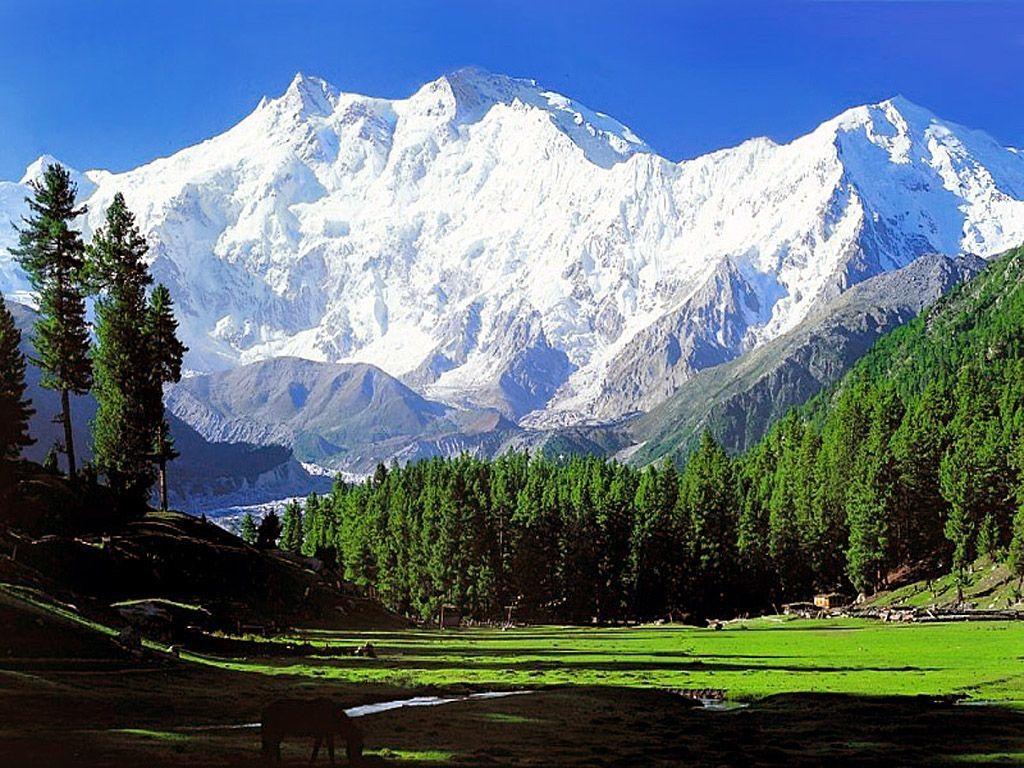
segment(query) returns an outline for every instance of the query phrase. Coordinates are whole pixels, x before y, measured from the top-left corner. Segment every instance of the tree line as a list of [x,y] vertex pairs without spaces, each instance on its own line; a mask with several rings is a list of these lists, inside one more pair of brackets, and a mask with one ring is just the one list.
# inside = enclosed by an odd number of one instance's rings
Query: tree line
[[248,538],[337,563],[347,578],[372,589],[395,611],[426,618],[449,602],[476,618],[499,618],[513,605],[521,616],[553,621],[610,621],[686,614],[703,617],[759,610],[827,590],[870,593],[886,586],[895,569],[915,564],[954,572],[961,589],[977,557],[1004,561],[1024,580],[1024,252],[1022,248],[877,345],[837,387],[787,415],[748,453],[732,458],[706,433],[682,470],[669,463],[637,469],[600,457],[574,457],[562,462],[517,452],[489,461],[469,456],[431,459],[403,466],[381,467],[364,483],[336,482],[330,495],[289,503],[282,516],[257,527],[250,517],[242,526]]
[[[74,224],[88,210],[77,202],[77,187],[66,168],[51,163],[39,180],[30,181],[29,213],[17,227],[19,242],[12,252],[28,276],[38,303],[32,343],[35,354],[29,361],[41,371],[41,386],[60,393],[63,442],[56,448],[65,455],[67,479],[74,488],[82,476],[104,476],[122,513],[135,514],[144,510],[155,483],[159,482],[161,508],[167,509],[166,463],[176,455],[165,417],[163,385],[180,380],[182,360],[187,348],[179,341],[171,297],[166,287],[154,283],[145,259],[149,247],[121,193],[115,195],[89,245]],[[12,465],[25,447],[34,443],[28,428],[34,410],[26,395],[26,359],[20,348],[21,337],[10,312],[0,296],[0,464],[4,465],[2,493],[11,494],[15,480]],[[98,407],[92,427],[93,464],[80,470],[77,463],[72,425],[71,397],[92,391]],[[87,316],[87,299],[94,299],[93,341]]]

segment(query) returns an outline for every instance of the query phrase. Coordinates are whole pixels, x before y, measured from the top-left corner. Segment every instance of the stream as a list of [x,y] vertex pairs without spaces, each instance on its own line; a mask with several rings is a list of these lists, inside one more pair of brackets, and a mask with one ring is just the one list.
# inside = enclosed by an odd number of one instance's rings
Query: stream
[[[529,694],[534,691],[523,691],[485,692],[454,696],[421,696],[404,699],[381,702],[349,708],[344,711],[350,718],[357,718],[401,708],[414,707],[426,707],[466,701],[493,699]],[[175,730],[196,732],[199,731],[253,729],[261,727],[259,722],[232,725],[212,725],[184,727]]]

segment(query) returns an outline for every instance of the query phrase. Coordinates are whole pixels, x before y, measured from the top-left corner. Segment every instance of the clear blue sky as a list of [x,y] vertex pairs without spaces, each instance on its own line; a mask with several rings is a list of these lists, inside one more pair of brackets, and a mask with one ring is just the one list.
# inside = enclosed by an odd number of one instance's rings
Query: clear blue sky
[[279,95],[297,70],[321,76],[343,90],[402,97],[444,72],[469,64],[538,81],[625,122],[664,155],[680,160],[760,134],[787,141],[845,108],[900,93],[948,119],[986,130],[1008,145],[1024,146],[1024,2],[766,2],[748,3],[623,0],[474,0],[419,2],[156,0],[0,0],[0,179],[14,179],[38,155],[46,151],[75,167],[123,170],[218,133],[246,115],[264,94]]

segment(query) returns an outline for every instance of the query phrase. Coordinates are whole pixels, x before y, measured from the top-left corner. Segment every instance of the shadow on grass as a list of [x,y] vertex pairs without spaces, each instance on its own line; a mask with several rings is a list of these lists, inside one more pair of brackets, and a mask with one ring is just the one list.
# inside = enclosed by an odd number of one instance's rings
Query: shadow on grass
[[[747,672],[828,673],[853,673],[874,672],[881,673],[930,672],[941,671],[938,667],[898,666],[839,666],[807,664],[757,664],[705,661],[701,659],[682,661],[661,660],[639,661],[597,659],[590,661],[582,661],[551,659],[533,659],[515,660],[506,655],[500,660],[494,661],[455,654],[443,654],[441,658],[423,659],[418,651],[415,657],[390,656],[373,660],[347,656],[309,656],[307,666],[357,670],[377,667],[394,671],[421,671],[430,672],[451,671],[453,680],[474,670],[485,671],[550,671],[624,673],[647,672],[721,672],[726,673]],[[270,658],[263,662],[269,666],[293,666],[295,660]]]
[[[518,701],[492,705],[461,706],[443,711],[396,714],[366,723],[375,745],[374,765],[523,765],[596,766],[601,767],[671,765],[704,766],[888,766],[955,765],[1004,761],[1024,752],[1024,714],[999,707],[962,707],[926,697],[880,697],[822,694],[787,694],[766,698],[747,709],[728,712],[704,711],[672,694],[652,690],[578,687],[540,692]],[[431,760],[432,753],[451,755],[443,759]]]

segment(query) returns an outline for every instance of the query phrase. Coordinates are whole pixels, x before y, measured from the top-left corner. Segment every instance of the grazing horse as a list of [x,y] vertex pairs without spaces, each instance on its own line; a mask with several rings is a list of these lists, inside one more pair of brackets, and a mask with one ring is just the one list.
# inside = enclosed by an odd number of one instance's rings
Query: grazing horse
[[263,709],[261,723],[262,751],[266,757],[275,756],[277,761],[281,760],[280,744],[285,736],[313,736],[315,741],[309,762],[315,761],[322,743],[326,740],[331,763],[334,763],[335,734],[342,736],[346,742],[346,752],[350,765],[360,765],[363,745],[363,734],[348,716],[342,707],[325,698],[311,699],[282,699],[271,702]]

